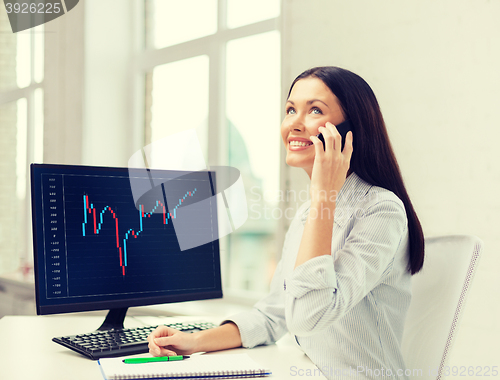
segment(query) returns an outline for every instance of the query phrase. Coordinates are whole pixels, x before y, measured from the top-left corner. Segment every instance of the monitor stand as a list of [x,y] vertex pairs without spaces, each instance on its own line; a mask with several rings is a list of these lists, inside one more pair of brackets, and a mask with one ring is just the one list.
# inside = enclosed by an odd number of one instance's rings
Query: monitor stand
[[109,330],[113,329],[116,330],[120,330],[124,328],[124,321],[128,308],[126,307],[123,308],[110,309],[104,321],[100,327],[99,327],[98,331]]

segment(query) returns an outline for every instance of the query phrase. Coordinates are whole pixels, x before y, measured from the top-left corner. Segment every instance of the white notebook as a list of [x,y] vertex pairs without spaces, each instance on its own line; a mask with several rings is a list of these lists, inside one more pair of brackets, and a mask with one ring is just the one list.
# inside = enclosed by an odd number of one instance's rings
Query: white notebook
[[258,377],[262,377],[271,375],[271,370],[263,368],[246,354],[227,354],[225,355],[195,355],[186,360],[167,362],[159,362],[135,364],[127,364],[123,362],[123,357],[99,359],[98,363],[105,380],[132,379],[218,379],[223,378],[228,379]]

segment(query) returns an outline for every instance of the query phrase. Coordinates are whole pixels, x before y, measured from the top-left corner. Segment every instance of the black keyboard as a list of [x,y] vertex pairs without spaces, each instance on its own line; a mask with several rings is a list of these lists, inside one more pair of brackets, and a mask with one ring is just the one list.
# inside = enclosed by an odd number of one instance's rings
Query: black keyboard
[[[93,360],[106,357],[123,356],[149,352],[147,337],[157,326],[146,326],[136,328],[128,329],[96,331],[91,333],[52,338],[53,341],[79,353],[88,357]],[[185,332],[194,332],[216,327],[214,324],[207,322],[198,322],[196,323],[179,323],[167,324],[166,326]]]

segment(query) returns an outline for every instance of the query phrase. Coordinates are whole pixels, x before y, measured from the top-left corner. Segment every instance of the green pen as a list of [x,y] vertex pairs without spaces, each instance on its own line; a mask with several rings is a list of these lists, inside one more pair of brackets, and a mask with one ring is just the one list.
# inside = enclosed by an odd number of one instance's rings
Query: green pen
[[123,359],[123,362],[127,364],[136,364],[147,363],[156,362],[173,361],[177,361],[187,359],[191,356],[181,355],[177,355],[179,356],[168,356],[160,357],[138,358],[131,358]]

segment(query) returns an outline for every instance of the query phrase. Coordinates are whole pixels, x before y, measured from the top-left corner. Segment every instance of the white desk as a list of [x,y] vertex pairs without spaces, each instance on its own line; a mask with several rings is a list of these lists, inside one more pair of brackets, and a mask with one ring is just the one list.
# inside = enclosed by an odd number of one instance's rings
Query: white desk
[[[6,316],[0,320],[0,379],[33,380],[68,380],[103,380],[97,363],[81,355],[51,341],[52,337],[78,334],[94,331],[102,322],[104,317],[84,316]],[[274,379],[295,379],[306,376],[294,376],[291,367],[295,367],[294,371],[301,369],[315,371],[316,376],[307,376],[308,379],[325,379],[302,351],[294,345],[291,337],[287,335],[274,345],[257,347],[253,349],[245,349],[241,348],[212,353],[208,355],[240,353],[246,353],[260,364],[272,370]],[[165,323],[180,320],[185,321],[187,318],[138,317],[127,317],[124,327],[133,327]],[[202,318],[187,317],[188,320],[201,319],[214,322],[220,322],[212,317]],[[145,354],[137,356],[149,356]]]

